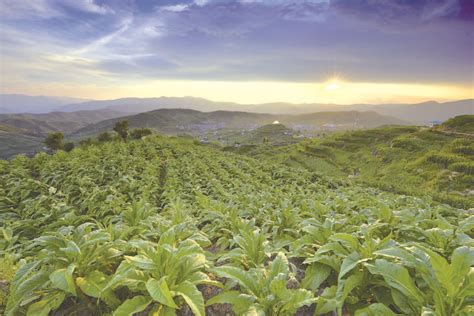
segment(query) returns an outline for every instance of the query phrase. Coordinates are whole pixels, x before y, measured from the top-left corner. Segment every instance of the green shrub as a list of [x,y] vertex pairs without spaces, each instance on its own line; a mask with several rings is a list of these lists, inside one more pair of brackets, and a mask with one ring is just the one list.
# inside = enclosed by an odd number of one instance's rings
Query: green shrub
[[54,132],[56,133],[52,133],[48,134],[48,135],[44,141],[44,144],[49,148],[52,150],[56,150],[63,149],[64,145],[64,134],[60,132]]
[[148,128],[136,128],[131,131],[130,135],[132,138],[133,139],[140,139],[145,136],[151,135],[152,134],[152,130]]

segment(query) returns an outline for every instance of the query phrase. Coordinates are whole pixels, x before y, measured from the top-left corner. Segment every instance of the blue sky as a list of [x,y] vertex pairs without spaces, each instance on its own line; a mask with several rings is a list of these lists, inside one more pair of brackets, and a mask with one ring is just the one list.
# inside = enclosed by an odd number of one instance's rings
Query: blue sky
[[[65,95],[95,98],[108,98],[132,94],[136,96],[150,96],[156,87],[157,94],[167,94],[164,85],[182,83],[174,90],[183,89],[183,94],[200,93],[186,87],[194,83],[198,86],[206,82],[230,82],[238,84],[259,83],[317,84],[337,79],[342,82],[402,85],[446,86],[462,89],[466,95],[472,94],[474,67],[473,63],[474,45],[474,0],[308,0],[304,1],[288,0],[172,0],[153,1],[137,0],[3,0],[0,4],[0,26],[1,92]],[[212,90],[211,85],[202,91]],[[208,92],[203,97],[213,97]]]

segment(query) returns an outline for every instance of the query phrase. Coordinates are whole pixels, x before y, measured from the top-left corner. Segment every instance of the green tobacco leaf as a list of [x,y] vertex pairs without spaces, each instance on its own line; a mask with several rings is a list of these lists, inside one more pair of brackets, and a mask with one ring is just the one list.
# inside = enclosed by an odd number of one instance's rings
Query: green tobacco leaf
[[175,290],[176,294],[181,295],[184,299],[192,311],[196,316],[205,316],[205,309],[204,300],[202,295],[195,285],[187,281],[185,281],[177,286]]
[[89,296],[97,298],[102,299],[111,307],[117,307],[120,303],[111,289],[105,289],[109,281],[110,277],[100,271],[96,270],[90,273],[85,277],[80,277],[76,278],[76,284],[78,285],[82,292]]
[[217,275],[231,279],[236,281],[242,286],[248,289],[253,295],[257,296],[257,290],[255,281],[249,273],[239,268],[230,266],[223,266],[215,268],[214,271]]
[[286,288],[287,280],[286,275],[282,273],[279,274],[279,275],[272,279],[272,280],[269,286],[270,288],[271,293],[277,297],[281,300],[288,298],[288,293],[287,295],[288,289]]
[[288,275],[289,269],[288,265],[288,261],[286,257],[283,253],[280,252],[275,258],[272,262],[271,265],[270,271],[268,277],[269,282],[279,274]]
[[451,262],[451,267],[453,276],[452,283],[457,286],[467,277],[470,270],[473,265],[474,267],[474,249],[466,246],[457,248],[453,252]]
[[287,291],[288,297],[286,297],[285,302],[281,309],[282,312],[291,312],[293,315],[295,311],[301,307],[310,305],[316,302],[312,293],[304,289],[296,289]]
[[27,311],[27,316],[48,316],[50,312],[57,309],[61,305],[65,298],[65,292],[55,292],[41,298],[41,300],[30,305]]
[[242,294],[238,291],[227,291],[214,296],[206,302],[206,307],[215,304],[222,304],[227,303],[232,305],[234,312],[239,315],[244,313],[248,308],[256,299],[248,295]]
[[136,313],[143,311],[152,301],[152,299],[148,297],[140,296],[136,296],[131,299],[128,299],[114,311],[113,316],[132,316]]
[[316,291],[320,286],[329,276],[331,272],[331,268],[326,265],[318,263],[314,263],[308,267],[305,272],[305,276],[301,283],[302,287],[314,291]]
[[75,296],[77,296],[77,294],[73,277],[73,272],[75,268],[75,264],[71,264],[65,269],[59,269],[51,273],[50,277],[49,277],[54,286],[58,288]]
[[358,309],[355,313],[355,316],[391,316],[398,315],[395,313],[389,308],[385,305],[380,303],[370,304],[369,306],[362,309]]
[[418,304],[416,305],[422,305],[424,301],[424,297],[422,293],[415,285],[407,269],[402,266],[398,264],[392,263],[382,259],[377,259],[374,266],[368,264],[366,265],[373,274],[378,274],[382,276],[389,286],[397,290],[402,293],[408,298],[412,301],[415,300]]
[[132,256],[125,256],[126,261],[130,263],[132,265],[140,269],[147,270],[152,270],[156,267],[152,260],[146,257],[139,255],[131,257]]
[[336,298],[337,287],[335,286],[331,286],[333,287],[326,288],[321,295],[317,299],[317,303],[316,308],[315,315],[318,315],[328,313],[336,310],[338,305]]
[[104,289],[108,281],[108,277],[103,273],[101,271],[95,270],[85,277],[80,277],[76,278],[76,283],[82,291],[87,295],[92,297],[99,298],[103,289]]
[[343,244],[350,246],[351,249],[355,250],[359,248],[359,243],[358,239],[354,236],[350,234],[344,233],[339,233],[332,235],[330,238],[330,240],[332,240],[340,242]]
[[74,241],[68,241],[66,245],[67,245],[67,247],[61,248],[59,249],[64,252],[69,260],[72,260],[77,257],[81,254],[81,250],[80,249]]
[[252,305],[247,308],[247,309],[243,314],[242,312],[242,316],[266,316],[266,315],[265,311],[259,306],[257,305]]
[[168,306],[172,308],[178,308],[174,301],[171,293],[166,282],[166,277],[162,277],[159,281],[151,277],[146,283],[146,287],[148,292],[153,299],[158,302],[164,305]]
[[40,264],[40,261],[36,261],[38,262],[29,263],[22,265],[13,278],[7,303],[5,311],[5,314],[9,316],[14,314],[16,310],[20,305],[20,304],[25,297],[43,285],[48,281],[48,275],[47,273],[35,271],[36,267]]
[[338,282],[338,286],[336,294],[336,298],[338,307],[338,315],[342,315],[342,309],[344,305],[344,303],[347,297],[353,289],[362,284],[364,280],[364,273],[360,272],[351,275],[349,278],[345,279],[340,279]]
[[340,271],[338,277],[338,279],[342,279],[345,275],[355,268],[356,268],[358,264],[371,260],[368,258],[361,258],[359,254],[357,252],[353,252],[343,260]]

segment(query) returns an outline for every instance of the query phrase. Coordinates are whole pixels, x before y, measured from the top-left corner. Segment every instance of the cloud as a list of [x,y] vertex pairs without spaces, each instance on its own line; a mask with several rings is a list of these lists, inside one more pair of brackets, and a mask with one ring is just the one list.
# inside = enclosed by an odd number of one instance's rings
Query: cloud
[[468,20],[470,4],[464,0],[422,0],[418,1],[398,0],[331,0],[210,0],[206,1],[184,0],[131,0],[123,1],[101,0],[39,0],[35,1],[15,0],[0,1],[0,33],[2,66],[8,63],[9,74],[33,80],[81,81],[88,81],[90,77],[114,81],[123,78],[217,80],[254,80],[307,82],[322,81],[337,71],[352,81],[379,81],[383,82],[404,81],[439,82],[444,81],[472,83],[472,63],[473,22]]
[[[447,19],[462,19],[462,15],[469,9],[466,3],[472,0],[418,0],[414,1],[410,0],[381,0],[377,1],[369,0],[353,0],[349,1],[343,0],[332,0],[330,4],[332,9],[338,12],[368,21],[399,24],[410,22],[410,24],[419,24],[431,21]],[[471,11],[473,9],[471,4]]]
[[176,5],[172,5],[159,7],[159,10],[165,11],[176,12],[181,12],[188,9],[189,7],[189,5],[187,4],[174,4]]

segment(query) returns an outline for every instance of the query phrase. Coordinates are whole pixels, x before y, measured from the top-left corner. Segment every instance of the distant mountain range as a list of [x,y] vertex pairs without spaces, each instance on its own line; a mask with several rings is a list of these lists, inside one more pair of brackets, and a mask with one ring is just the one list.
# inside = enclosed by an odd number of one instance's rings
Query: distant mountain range
[[474,114],[474,99],[470,99],[441,103],[435,101],[413,104],[361,104],[343,105],[310,103],[306,104],[278,103],[254,104],[243,104],[228,102],[216,102],[200,98],[188,97],[131,98],[124,98],[113,100],[103,100],[89,101],[81,99],[19,95],[5,95],[0,95],[0,113],[46,113],[54,111],[71,112],[89,110],[111,110],[130,114],[134,114],[161,109],[189,109],[207,112],[222,110],[229,111],[239,111],[259,113],[282,114],[298,114],[320,112],[358,111],[375,111],[380,114],[387,115],[416,124],[422,124],[437,120],[443,121],[451,117],[464,114]]

